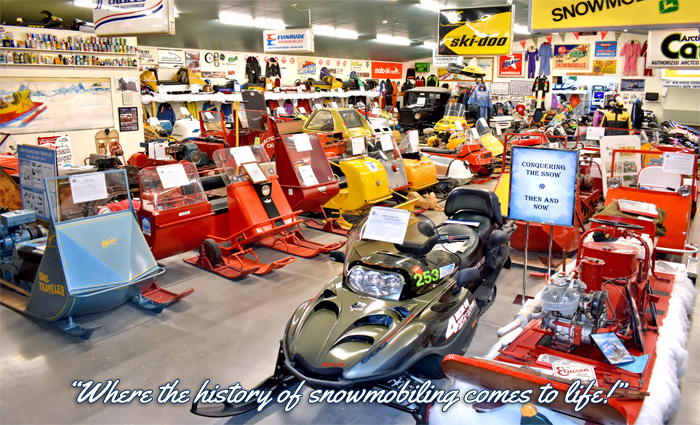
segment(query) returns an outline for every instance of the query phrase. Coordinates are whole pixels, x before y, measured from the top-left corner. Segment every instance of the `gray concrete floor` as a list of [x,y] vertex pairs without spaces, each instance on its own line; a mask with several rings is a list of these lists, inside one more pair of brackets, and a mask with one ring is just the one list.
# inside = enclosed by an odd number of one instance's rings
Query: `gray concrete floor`
[[[7,308],[0,306],[0,424],[24,423],[61,424],[85,423],[106,424],[205,423],[289,423],[346,424],[361,423],[406,424],[414,423],[410,415],[379,405],[307,405],[309,389],[297,408],[286,414],[278,404],[256,415],[248,414],[228,420],[209,419],[190,414],[190,403],[183,405],[133,402],[126,406],[98,403],[76,403],[79,390],[70,385],[75,379],[100,381],[119,379],[118,389],[152,389],[157,396],[159,386],[180,379],[178,389],[196,393],[206,378],[225,388],[238,382],[247,390],[272,374],[278,345],[288,319],[299,304],[316,295],[324,284],[341,271],[341,264],[330,262],[326,254],[312,259],[302,259],[262,277],[252,276],[236,281],[227,280],[184,263],[183,258],[192,257],[192,253],[162,260],[168,272],[159,279],[159,284],[169,290],[177,292],[194,287],[195,293],[159,314],[152,314],[128,303],[112,311],[80,318],[81,324],[103,324],[87,342],[68,337],[50,325],[30,319]],[[522,267],[503,271],[498,280],[498,300],[481,319],[476,334],[467,355],[484,355],[497,340],[496,330],[511,320],[520,307],[512,302],[522,291]],[[700,366],[700,325],[695,324],[689,344],[691,361],[687,376],[683,381],[683,407],[671,423],[678,424],[699,423]],[[313,240],[326,243],[343,239],[306,228],[303,233]],[[283,254],[260,247],[256,251],[264,262],[282,258]],[[533,296],[543,282],[543,278],[527,278],[528,294]],[[443,214],[430,212],[437,217]]]

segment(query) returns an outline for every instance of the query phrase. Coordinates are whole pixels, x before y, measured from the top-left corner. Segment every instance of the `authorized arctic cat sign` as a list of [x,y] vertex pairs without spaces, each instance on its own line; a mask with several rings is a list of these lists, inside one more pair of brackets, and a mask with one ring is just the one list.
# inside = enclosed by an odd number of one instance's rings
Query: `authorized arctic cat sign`
[[509,54],[511,50],[513,6],[494,6],[492,7],[482,7],[458,9],[444,9],[440,11],[438,32],[439,36],[438,55],[449,56],[494,54]]
[[314,52],[314,47],[313,32],[309,29],[293,29],[289,30],[269,30],[263,31],[264,52]]
[[656,29],[661,28],[696,27],[700,25],[700,1],[696,0],[530,0],[530,32],[579,31],[597,29],[642,28]]
[[690,30],[650,31],[647,65],[648,68],[691,69],[696,69],[700,68],[700,33],[697,28]]

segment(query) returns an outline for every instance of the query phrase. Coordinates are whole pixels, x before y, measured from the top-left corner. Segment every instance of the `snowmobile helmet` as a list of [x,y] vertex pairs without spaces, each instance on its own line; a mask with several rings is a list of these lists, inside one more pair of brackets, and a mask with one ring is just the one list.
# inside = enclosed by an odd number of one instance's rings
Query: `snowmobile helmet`
[[624,104],[622,102],[618,102],[614,105],[614,109],[619,110],[624,110]]

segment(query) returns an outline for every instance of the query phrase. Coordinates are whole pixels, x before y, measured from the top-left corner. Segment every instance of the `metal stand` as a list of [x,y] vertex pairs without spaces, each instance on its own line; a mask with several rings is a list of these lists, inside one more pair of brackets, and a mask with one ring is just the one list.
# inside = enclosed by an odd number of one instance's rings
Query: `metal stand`
[[[526,233],[525,246],[524,257],[523,280],[523,285],[522,304],[525,305],[526,299],[526,281],[528,261],[528,251],[529,229],[529,222],[526,222]],[[550,257],[551,259],[551,254]]]
[[553,225],[550,225],[549,244],[549,248],[548,255],[549,253],[548,259],[548,263],[547,280],[548,282],[551,275],[552,254],[553,236]]

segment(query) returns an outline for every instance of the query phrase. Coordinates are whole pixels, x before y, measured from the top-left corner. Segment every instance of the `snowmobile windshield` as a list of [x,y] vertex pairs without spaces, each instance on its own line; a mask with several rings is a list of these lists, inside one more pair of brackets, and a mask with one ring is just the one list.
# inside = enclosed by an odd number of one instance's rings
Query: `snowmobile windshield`
[[444,115],[445,118],[450,117],[455,117],[462,118],[465,116],[466,110],[463,104],[455,102],[449,102]]
[[[612,151],[612,161],[606,164],[605,176],[607,180],[608,188],[627,187],[659,192],[674,193],[679,194],[685,198],[691,196],[693,200],[697,199],[697,187],[694,183],[693,177],[697,171],[697,156],[691,153],[683,152],[668,152],[649,150],[635,150],[621,147]],[[670,209],[671,206],[659,205],[663,208]],[[626,199],[635,199],[629,195]],[[622,200],[620,205],[622,209]]]
[[335,180],[331,169],[320,142],[316,133],[302,134],[286,135],[282,136],[288,159],[291,163],[297,175],[298,181],[305,187],[316,186],[330,182]]
[[214,152],[213,158],[218,170],[227,186],[237,182],[250,181],[253,183],[259,183],[268,181],[270,175],[276,174],[274,163],[270,161],[262,145],[255,145],[251,146],[243,146],[225,149],[220,149]]
[[347,128],[358,128],[364,126],[364,121],[360,114],[355,110],[342,110],[338,112],[340,116],[343,120]]
[[478,134],[481,137],[491,134],[491,131],[487,124],[483,118],[481,118],[476,122],[475,126]]
[[[186,206],[208,202],[208,198],[202,187],[195,164],[191,162],[182,162],[175,164],[144,168],[139,171],[139,182],[141,205],[144,210],[163,212]],[[169,173],[177,174],[182,177],[183,172],[189,183],[173,186],[166,178],[167,186],[163,182],[161,174],[171,175]],[[183,179],[178,183],[185,183]]]
[[399,300],[414,297],[425,293],[443,284],[459,269],[460,261],[458,256],[444,249],[434,223],[426,216],[410,211],[392,208],[373,207],[364,211],[348,234],[348,239],[344,272],[344,284],[358,294],[370,297]]

